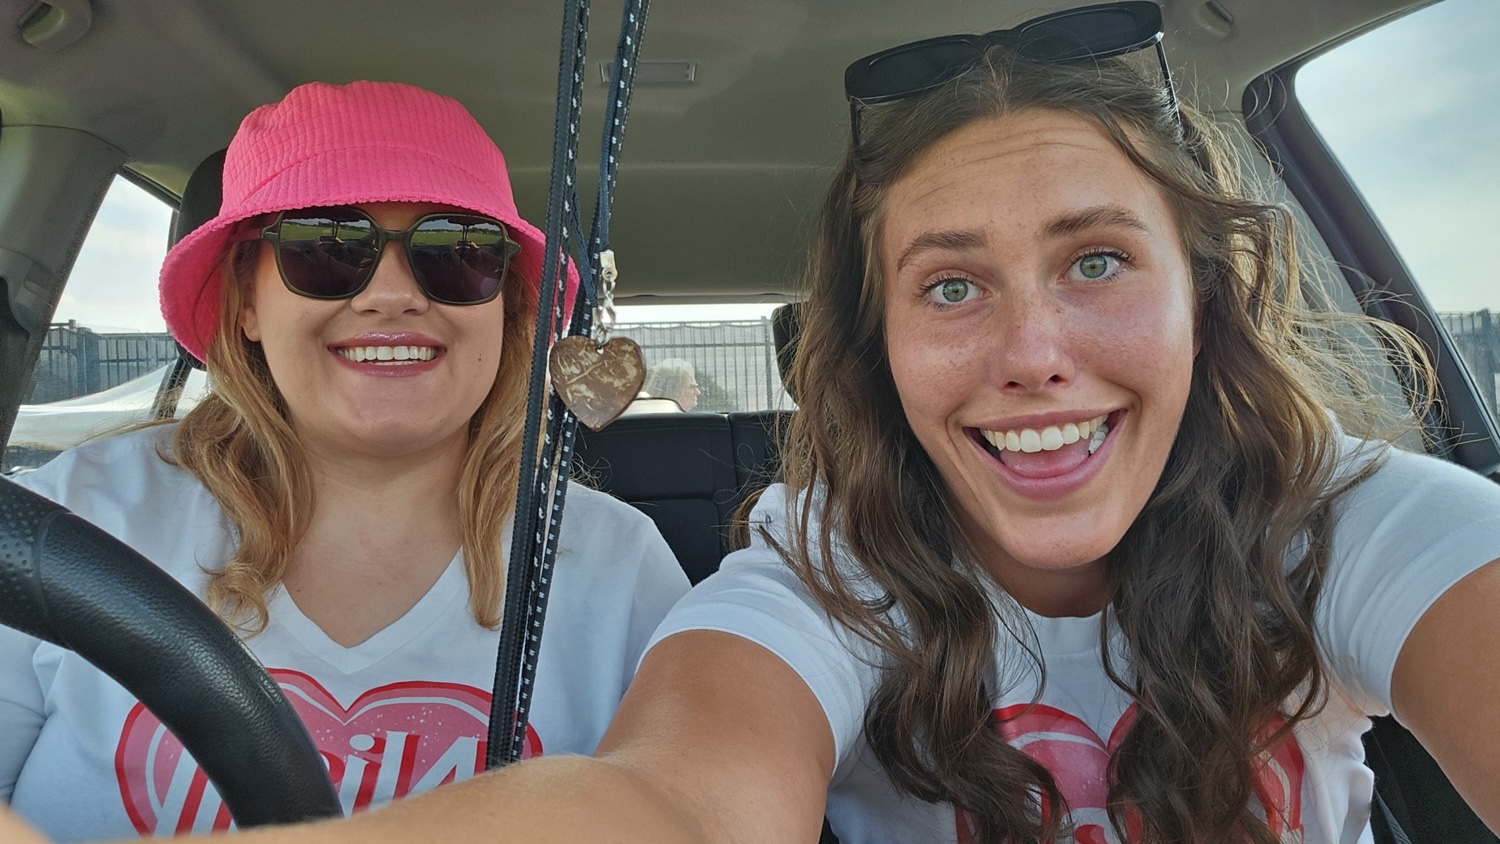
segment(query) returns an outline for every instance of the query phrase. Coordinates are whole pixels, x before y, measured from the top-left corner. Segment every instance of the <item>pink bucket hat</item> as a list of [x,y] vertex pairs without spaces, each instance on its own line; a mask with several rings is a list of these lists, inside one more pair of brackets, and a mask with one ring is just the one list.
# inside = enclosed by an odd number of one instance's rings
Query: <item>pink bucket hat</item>
[[[504,222],[521,248],[510,269],[534,288],[539,284],[545,249],[544,233],[521,218],[516,210],[503,153],[458,101],[405,84],[363,81],[340,86],[312,82],[293,89],[281,102],[260,107],[248,114],[228,147],[223,172],[223,199],[218,215],[182,239],[168,253],[159,276],[162,311],[169,330],[186,349],[201,361],[217,329],[222,280],[220,266],[233,236],[243,221],[270,213],[306,207],[396,201],[443,203],[490,216]],[[566,306],[570,310],[578,287],[577,269],[569,261]]]

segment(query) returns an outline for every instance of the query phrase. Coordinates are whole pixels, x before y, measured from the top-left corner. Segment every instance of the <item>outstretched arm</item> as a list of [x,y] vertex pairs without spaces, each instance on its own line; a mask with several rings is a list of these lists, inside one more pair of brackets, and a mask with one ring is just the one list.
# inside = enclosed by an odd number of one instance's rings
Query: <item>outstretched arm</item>
[[1391,690],[1394,713],[1434,757],[1463,797],[1492,831],[1500,832],[1500,560],[1495,560],[1461,579],[1429,608],[1407,638],[1396,664]]
[[411,798],[349,820],[246,832],[237,837],[245,844],[362,842],[403,842],[436,838],[450,844],[466,842],[731,842],[749,844],[817,841],[834,760],[834,737],[821,707],[802,679],[774,654],[740,637],[712,631],[689,631],[667,638],[648,654],[595,758],[561,757],[538,759]]
[[9,844],[43,844],[44,839],[34,832],[13,813],[5,803],[0,803],[0,840]]

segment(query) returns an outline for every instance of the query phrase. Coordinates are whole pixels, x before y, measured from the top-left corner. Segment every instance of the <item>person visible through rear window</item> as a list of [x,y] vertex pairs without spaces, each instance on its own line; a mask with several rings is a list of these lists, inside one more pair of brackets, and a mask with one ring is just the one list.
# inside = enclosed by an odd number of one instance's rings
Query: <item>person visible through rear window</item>
[[692,411],[696,408],[702,392],[698,384],[695,369],[692,363],[685,359],[664,359],[649,369],[642,392],[646,397],[672,399],[684,411]]

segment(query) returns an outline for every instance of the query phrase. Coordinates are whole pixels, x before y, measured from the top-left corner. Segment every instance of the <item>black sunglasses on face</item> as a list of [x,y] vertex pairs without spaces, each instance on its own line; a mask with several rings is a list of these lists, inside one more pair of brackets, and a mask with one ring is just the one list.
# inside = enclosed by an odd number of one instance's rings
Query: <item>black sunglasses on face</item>
[[274,245],[278,269],[285,285],[294,293],[316,299],[345,299],[359,294],[368,285],[388,241],[400,241],[418,286],[429,300],[448,305],[473,305],[492,301],[501,291],[510,260],[522,248],[510,238],[506,225],[487,216],[443,211],[423,216],[405,230],[382,229],[366,212],[350,206],[335,206],[282,211],[268,227],[244,233],[240,240],[263,239]]
[[1066,10],[1033,19],[1015,27],[977,35],[950,35],[914,42],[874,53],[847,66],[844,84],[851,111],[851,128],[854,147],[859,148],[859,109],[920,95],[947,83],[980,63],[991,46],[1003,46],[1032,61],[1042,63],[1065,63],[1100,60],[1155,46],[1173,109],[1177,109],[1177,98],[1161,42],[1163,38],[1161,8],[1149,0],[1130,0]]

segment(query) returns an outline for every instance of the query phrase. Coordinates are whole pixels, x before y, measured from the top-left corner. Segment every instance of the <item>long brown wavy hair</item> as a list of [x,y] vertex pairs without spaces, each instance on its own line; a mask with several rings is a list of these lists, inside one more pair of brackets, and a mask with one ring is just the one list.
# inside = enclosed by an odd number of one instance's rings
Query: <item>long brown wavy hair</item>
[[[793,490],[820,489],[781,551],[828,614],[884,650],[886,669],[866,713],[864,735],[897,787],[923,801],[948,801],[964,811],[976,839],[988,844],[1056,840],[1070,828],[1064,800],[1048,770],[1002,739],[984,678],[996,664],[996,648],[1009,648],[1044,671],[1015,602],[994,601],[957,521],[951,492],[911,431],[900,407],[883,340],[882,268],[875,257],[888,191],[932,145],[970,122],[1040,108],[1093,120],[1160,189],[1175,214],[1194,283],[1201,351],[1196,360],[1184,417],[1161,477],[1149,501],[1105,563],[1110,597],[1099,642],[1110,678],[1136,703],[1139,715],[1110,759],[1108,815],[1122,840],[1181,843],[1278,840],[1253,804],[1254,778],[1269,749],[1318,708],[1327,693],[1312,622],[1331,545],[1333,502],[1364,475],[1338,477],[1337,426],[1363,435],[1376,430],[1382,401],[1366,376],[1372,352],[1350,337],[1350,325],[1385,332],[1392,359],[1430,386],[1415,340],[1362,317],[1309,307],[1319,289],[1302,283],[1293,219],[1285,209],[1250,197],[1213,126],[1188,109],[1180,116],[1160,85],[1121,61],[1039,66],[997,47],[979,66],[934,93],[864,111],[860,147],[847,155],[822,208],[807,273],[801,338],[792,376],[802,396],[786,445],[786,479]],[[1110,629],[1120,632],[1129,667],[1111,661]],[[835,560],[835,547],[862,564],[858,583]]]
[[[205,350],[212,391],[182,419],[174,433],[171,459],[199,479],[220,504],[237,531],[238,548],[221,569],[211,569],[206,601],[219,615],[252,635],[263,630],[268,620],[266,596],[285,576],[293,550],[306,532],[315,504],[306,457],[259,344],[248,340],[238,326],[241,311],[250,298],[260,242],[240,243],[225,260],[217,332]],[[514,504],[521,449],[536,295],[532,285],[511,276],[504,290],[503,350],[495,382],[470,421],[468,449],[461,465],[457,494],[471,612],[479,625],[497,627],[506,576],[501,554],[502,526]]]

